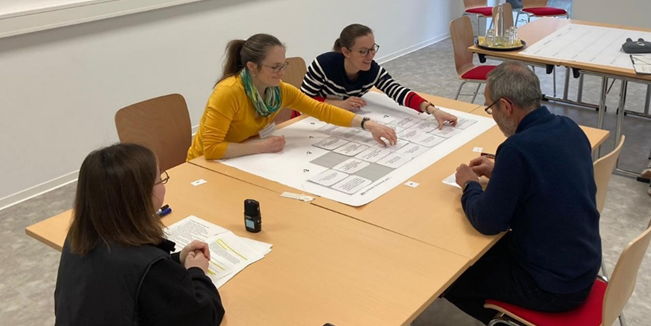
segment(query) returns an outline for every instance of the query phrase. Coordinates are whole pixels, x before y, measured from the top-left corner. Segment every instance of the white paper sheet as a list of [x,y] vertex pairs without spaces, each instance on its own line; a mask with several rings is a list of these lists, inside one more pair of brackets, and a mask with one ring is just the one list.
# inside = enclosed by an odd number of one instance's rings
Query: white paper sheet
[[445,178],[442,182],[445,184],[461,189],[461,188],[456,182],[456,173],[452,173],[451,175]]
[[368,105],[357,113],[395,129],[399,137],[397,146],[384,147],[373,141],[369,132],[363,130],[331,126],[312,117],[307,118],[275,131],[274,136],[284,135],[288,144],[281,153],[252,155],[233,159],[221,160],[222,163],[291,187],[353,206],[361,206],[375,199],[395,187],[402,184],[411,177],[495,125],[494,121],[489,118],[445,108],[441,108],[459,117],[459,128],[445,124],[441,131],[432,116],[418,113],[408,108],[401,107],[384,94],[371,92],[363,96]]
[[272,245],[267,243],[245,238],[241,238],[230,231],[224,228],[201,219],[195,216],[190,216],[170,226],[166,230],[167,238],[177,244],[176,249],[181,249],[194,240],[199,240],[208,243],[211,257],[207,274],[211,279],[217,288],[224,284],[247,266],[261,259],[271,251]]

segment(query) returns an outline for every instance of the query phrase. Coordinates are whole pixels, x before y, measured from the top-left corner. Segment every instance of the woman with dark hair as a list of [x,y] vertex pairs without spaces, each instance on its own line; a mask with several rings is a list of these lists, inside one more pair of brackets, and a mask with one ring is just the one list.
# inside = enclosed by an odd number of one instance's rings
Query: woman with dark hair
[[433,115],[442,129],[444,121],[456,125],[457,117],[441,110],[421,97],[416,93],[394,81],[387,71],[372,59],[380,48],[375,42],[373,32],[369,27],[359,24],[352,24],[343,29],[339,37],[334,44],[333,51],[322,54],[315,59],[309,67],[301,85],[301,91],[316,100],[332,104],[350,111],[357,111],[367,104],[361,97],[374,87],[379,89],[399,104],[410,108],[418,112],[422,112]]
[[[234,40],[229,43],[226,50],[226,61],[222,78],[217,83],[209,99],[196,134],[187,155],[187,161],[203,155],[207,159],[229,158],[260,153],[280,152],[285,146],[285,138],[280,136],[269,136],[275,128],[273,121],[278,112],[287,106],[326,122],[345,127],[359,127],[370,132],[376,141],[384,145],[395,145],[397,138],[394,130],[385,126],[329,104],[316,101],[305,95],[292,85],[283,83],[281,79],[287,66],[285,59],[285,47],[276,37],[266,34],[256,34],[246,40]],[[257,142],[242,142],[258,134],[264,140]]]
[[220,324],[224,314],[220,296],[212,282],[206,275],[210,254],[207,243],[194,241],[177,253],[170,255],[176,244],[164,238],[163,225],[155,211],[163,204],[168,176],[160,174],[155,155],[148,148],[134,144],[118,144],[89,153],[80,169],[72,223],[63,247],[55,291],[55,313],[57,326],[93,326],[173,325],[214,326]]

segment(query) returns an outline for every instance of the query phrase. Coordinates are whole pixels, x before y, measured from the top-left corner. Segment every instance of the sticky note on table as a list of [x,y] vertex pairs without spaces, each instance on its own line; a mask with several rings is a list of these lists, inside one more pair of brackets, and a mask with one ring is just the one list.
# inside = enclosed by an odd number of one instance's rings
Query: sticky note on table
[[191,182],[192,185],[196,187],[197,186],[201,185],[207,182],[207,181],[203,179],[201,179]]

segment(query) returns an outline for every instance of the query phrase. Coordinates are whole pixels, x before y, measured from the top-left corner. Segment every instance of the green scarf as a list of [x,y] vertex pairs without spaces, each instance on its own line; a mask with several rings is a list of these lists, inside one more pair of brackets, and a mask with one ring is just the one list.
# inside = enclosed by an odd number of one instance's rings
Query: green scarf
[[240,74],[243,86],[248,97],[252,102],[258,116],[267,117],[281,108],[280,87],[268,87],[266,91],[266,98],[263,100],[257,89],[253,84],[247,68],[243,68]]

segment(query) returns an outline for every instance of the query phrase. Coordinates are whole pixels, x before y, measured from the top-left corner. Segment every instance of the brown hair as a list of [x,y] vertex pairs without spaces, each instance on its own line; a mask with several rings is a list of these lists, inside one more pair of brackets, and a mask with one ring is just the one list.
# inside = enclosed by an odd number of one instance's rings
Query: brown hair
[[368,35],[373,33],[372,29],[364,25],[358,24],[351,24],[344,28],[340,34],[340,36],[335,42],[333,47],[333,51],[340,52],[343,47],[351,49],[355,42],[356,38]]
[[68,235],[71,252],[82,255],[87,254],[100,242],[130,246],[161,243],[164,235],[162,222],[155,212],[152,199],[153,190],[157,176],[157,159],[151,150],[141,145],[122,143],[103,148],[92,152],[85,158],[80,169],[76,195],[73,211],[73,220]]
[[252,62],[256,64],[260,64],[264,60],[268,53],[270,48],[277,46],[285,47],[275,36],[267,34],[255,34],[247,39],[246,41],[240,39],[230,41],[226,47],[226,61],[224,65],[222,77],[218,80],[216,84],[224,79],[235,75],[245,68],[247,62]]

